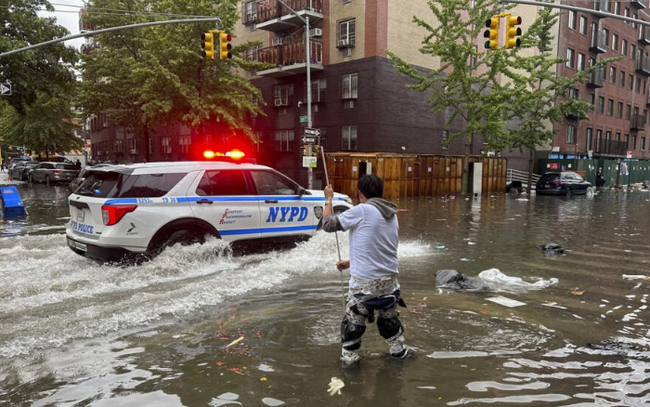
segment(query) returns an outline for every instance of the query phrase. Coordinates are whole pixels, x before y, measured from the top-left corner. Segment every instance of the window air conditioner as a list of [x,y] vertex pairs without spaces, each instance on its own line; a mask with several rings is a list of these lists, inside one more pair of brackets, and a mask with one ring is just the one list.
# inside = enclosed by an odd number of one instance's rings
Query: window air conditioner
[[279,98],[275,98],[274,102],[274,106],[282,106],[284,105],[283,100],[281,97]]
[[340,48],[345,48],[349,46],[349,40],[347,39],[343,39],[345,40],[339,40],[338,43],[337,47]]
[[281,37],[277,37],[272,39],[272,44],[273,46],[282,45],[283,43],[283,38]]
[[322,37],[322,29],[320,28],[312,28],[314,29],[310,29],[310,36],[313,37]]

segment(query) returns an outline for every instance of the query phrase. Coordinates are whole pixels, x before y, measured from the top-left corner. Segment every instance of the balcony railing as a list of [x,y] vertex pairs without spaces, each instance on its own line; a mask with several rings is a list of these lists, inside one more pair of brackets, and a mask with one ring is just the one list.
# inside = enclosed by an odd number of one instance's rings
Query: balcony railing
[[631,121],[631,130],[644,130],[645,128],[646,116],[638,113],[637,114],[633,114]]
[[638,55],[637,57],[636,66],[636,70],[637,72],[647,76],[650,76],[650,57],[643,55]]
[[[276,32],[284,30],[292,26],[299,26],[303,24],[301,20],[278,0],[259,0],[256,5],[256,12],[248,12],[245,17],[248,24],[254,17],[258,29],[262,29]],[[299,15],[303,17],[309,16],[312,24],[323,18],[323,0],[285,0],[284,2]]]
[[647,0],[631,0],[630,3],[632,6],[638,9],[642,9],[646,8],[646,6]]
[[644,45],[650,44],[650,27],[649,27],[645,25],[640,25],[639,30],[639,42],[642,44],[646,44]]
[[590,51],[599,53],[603,53],[607,51],[607,38],[605,32],[596,28],[592,28],[592,32],[590,46]]
[[[258,61],[272,64],[277,67],[262,71],[258,71],[256,75],[274,77],[285,76],[306,71],[305,43],[304,39],[285,43],[280,45],[263,48],[258,51]],[[323,45],[321,41],[310,40],[310,70],[322,70],[323,52]]]
[[600,68],[596,69],[590,74],[588,82],[587,81],[587,86],[594,88],[600,88],[604,86],[604,79],[605,69],[603,68]]

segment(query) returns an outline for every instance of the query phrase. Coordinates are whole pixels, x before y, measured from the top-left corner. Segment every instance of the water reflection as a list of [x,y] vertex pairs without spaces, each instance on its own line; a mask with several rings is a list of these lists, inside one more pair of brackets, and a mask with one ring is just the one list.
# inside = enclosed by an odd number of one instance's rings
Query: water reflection
[[[150,263],[119,268],[94,264],[67,250],[62,230],[45,230],[65,224],[67,214],[55,205],[66,194],[30,189],[29,215],[18,236],[0,238],[0,377],[3,383],[0,401],[12,406],[87,405],[216,406],[227,405],[398,406],[482,404],[498,405],[611,406],[643,406],[650,397],[647,302],[650,294],[648,248],[648,193],[603,191],[592,198],[485,196],[478,199],[425,199],[400,203],[401,241],[399,251],[403,295],[409,307],[401,312],[407,343],[415,349],[413,358],[395,361],[386,356],[385,341],[371,328],[364,338],[363,361],[359,368],[343,369],[337,359],[340,348],[338,332],[343,305],[341,275],[336,271],[337,245],[334,237],[323,233],[289,251],[236,257],[214,239],[205,245],[172,248]],[[558,283],[541,290],[480,292],[439,290],[433,282],[438,269],[454,269],[474,277],[491,267],[530,283],[557,278]],[[562,256],[545,256],[538,246],[552,241],[567,249]],[[519,307],[508,307],[486,300],[497,294],[525,303]],[[341,395],[330,396],[326,391],[333,376],[345,381]],[[347,235],[339,233],[341,256],[347,256]]]

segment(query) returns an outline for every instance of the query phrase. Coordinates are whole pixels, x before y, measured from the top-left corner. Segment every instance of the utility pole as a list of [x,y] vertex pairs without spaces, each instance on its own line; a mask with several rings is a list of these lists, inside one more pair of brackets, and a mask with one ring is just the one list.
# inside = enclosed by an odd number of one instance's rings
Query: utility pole
[[[309,16],[305,16],[305,19],[289,6],[282,0],[277,0],[293,14],[305,24],[305,44],[306,66],[306,75],[307,87],[306,91],[307,95],[307,128],[312,128],[312,106],[311,83],[310,43],[310,29]],[[312,167],[308,167],[308,189],[313,188],[313,171]],[[312,155],[313,144],[308,143],[308,156]]]

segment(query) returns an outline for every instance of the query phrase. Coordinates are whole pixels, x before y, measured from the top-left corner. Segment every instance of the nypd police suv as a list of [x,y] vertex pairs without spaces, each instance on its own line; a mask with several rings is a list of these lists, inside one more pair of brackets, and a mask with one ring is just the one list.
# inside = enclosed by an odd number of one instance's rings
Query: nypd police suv
[[[289,178],[269,167],[248,163],[212,161],[208,162],[163,162],[108,166],[91,169],[83,183],[69,196],[70,220],[66,228],[68,246],[78,254],[101,261],[119,261],[136,257],[151,258],[167,247],[179,243],[203,242],[206,236],[215,236],[229,242],[281,241],[285,239],[302,240],[314,235],[319,226],[325,200],[323,191],[305,189]],[[352,200],[346,195],[336,193],[333,200],[333,210],[341,212],[352,207]]]

